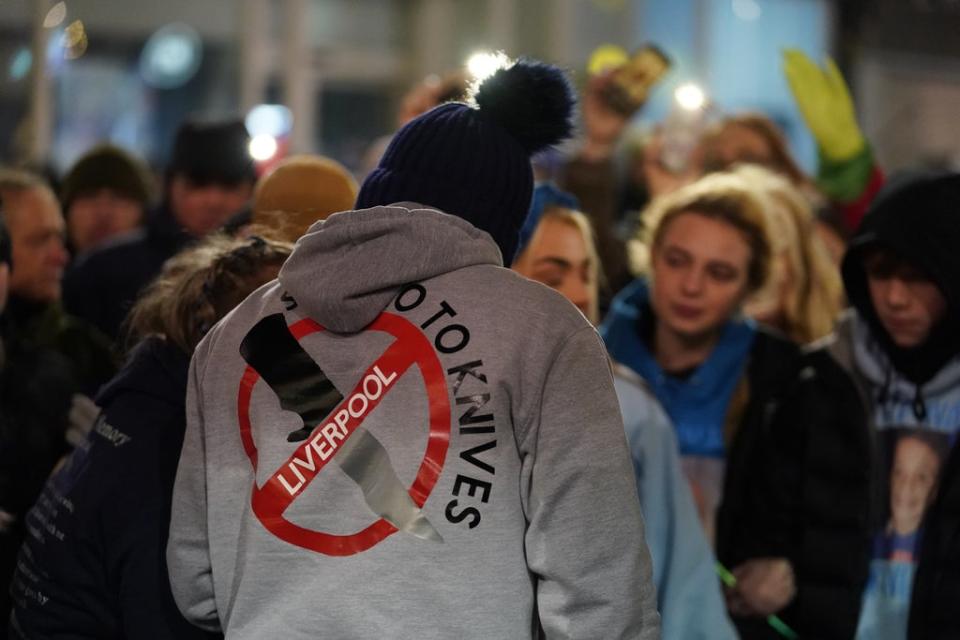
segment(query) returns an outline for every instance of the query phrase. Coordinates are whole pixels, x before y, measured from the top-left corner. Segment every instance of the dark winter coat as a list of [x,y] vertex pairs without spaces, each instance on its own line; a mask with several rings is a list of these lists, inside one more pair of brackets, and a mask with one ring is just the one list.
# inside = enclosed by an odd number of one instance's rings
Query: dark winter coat
[[90,322],[115,341],[120,337],[122,324],[139,293],[160,271],[164,262],[185,247],[191,240],[191,236],[180,227],[167,205],[163,204],[149,214],[144,228],[118,241],[88,253],[69,269],[64,279],[63,294],[65,308],[71,313]]
[[941,487],[937,499],[928,511],[924,526],[926,531],[915,577],[911,603],[908,637],[912,640],[946,640],[956,638],[960,632],[960,608],[956,605],[960,597],[960,448],[954,446],[941,477]]
[[[760,327],[747,353],[746,368],[726,412],[726,475],[716,521],[716,552],[718,560],[730,570],[752,558],[783,557],[789,560],[796,576],[797,595],[779,615],[801,636],[822,639],[851,638],[856,628],[858,605],[866,575],[865,561],[869,548],[868,504],[870,488],[866,432],[855,387],[834,365],[821,373],[823,356],[805,356],[796,345]],[[602,331],[612,356],[627,365],[633,358],[622,350],[636,347],[636,339],[626,339],[629,322],[639,336],[651,336],[649,303],[639,302],[631,310],[623,307],[625,291],[615,303]],[[782,637],[762,619],[735,619],[738,630],[745,640]]]
[[[960,365],[960,253],[960,173],[906,175],[893,178],[873,203],[851,243],[843,264],[844,286],[858,317],[869,329],[870,339],[879,349],[888,368],[886,382],[876,383],[865,394],[871,405],[890,401],[890,390],[897,384],[899,391],[907,393],[913,410],[907,421],[919,427],[932,426],[939,418],[937,413],[926,409],[934,403],[933,395],[955,397],[960,389],[945,387],[941,381]],[[960,508],[960,453],[955,441],[940,472],[937,493],[922,522],[923,535],[918,554],[911,595],[907,638],[913,640],[960,638]],[[863,263],[864,253],[874,248],[880,248],[897,255],[936,284],[947,303],[945,313],[923,344],[911,349],[898,348],[882,326],[873,307]],[[947,417],[945,424],[936,425],[939,430],[957,432],[955,419]],[[856,377],[857,368],[847,365]]]
[[184,409],[188,356],[172,345],[154,337],[139,344],[126,368],[103,389],[96,402],[104,408],[84,446],[77,448],[53,476],[27,518],[28,529],[13,587],[15,605],[11,628],[25,638],[69,637],[74,638],[181,638],[208,637],[183,619],[172,600],[164,555],[167,537],[172,487],[185,427]]
[[18,551],[25,535],[24,516],[37,498],[51,470],[69,450],[65,436],[74,382],[69,370],[69,364],[63,356],[49,349],[31,350],[28,357],[9,362],[0,382],[0,505],[8,520],[0,529],[0,620],[6,621],[12,605],[9,592],[9,585],[15,569]]
[[60,303],[37,303],[12,295],[8,302],[3,319],[2,334],[8,357],[7,368],[11,375],[22,376],[14,371],[19,364],[32,366],[31,360],[39,351],[50,350],[62,356],[67,363],[68,373],[74,383],[70,393],[81,393],[93,397],[98,391],[117,371],[117,359],[108,338],[84,320],[66,313]]
[[[865,425],[861,401],[850,378],[822,351],[804,354],[799,360],[795,349],[760,333],[751,354],[747,375],[751,398],[729,456],[723,502],[719,510],[716,543],[718,559],[731,569],[749,558],[787,557],[796,577],[796,597],[777,615],[803,638],[852,639],[857,625],[860,600],[867,577],[869,555],[872,474],[869,433]],[[783,638],[763,620],[735,620],[743,639],[776,639]]]
[[12,295],[9,301],[0,331],[4,348],[4,360],[0,377],[0,509],[13,520],[0,529],[0,619],[5,619],[10,609],[8,585],[14,570],[17,553],[25,533],[24,516],[37,498],[50,472],[68,449],[66,438],[74,393],[91,395],[114,374],[116,368],[108,340],[87,324],[65,314],[58,304],[38,304]]

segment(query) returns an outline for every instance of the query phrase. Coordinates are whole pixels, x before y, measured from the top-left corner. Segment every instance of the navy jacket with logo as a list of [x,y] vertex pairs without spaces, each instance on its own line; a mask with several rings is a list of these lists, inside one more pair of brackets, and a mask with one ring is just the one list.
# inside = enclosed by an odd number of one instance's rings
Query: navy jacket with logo
[[97,403],[104,409],[84,445],[77,448],[51,478],[26,520],[27,533],[12,586],[14,611],[10,621],[13,638],[203,638],[209,636],[183,619],[172,600],[164,555],[170,511],[171,492],[185,426],[184,407],[188,357],[175,346],[153,337],[138,345],[126,367],[98,394]]

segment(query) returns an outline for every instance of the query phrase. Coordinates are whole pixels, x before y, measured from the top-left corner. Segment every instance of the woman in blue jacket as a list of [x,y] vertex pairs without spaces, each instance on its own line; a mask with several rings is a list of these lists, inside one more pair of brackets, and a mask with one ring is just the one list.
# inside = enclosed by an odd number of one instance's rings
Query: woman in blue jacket
[[[669,420],[643,380],[627,367],[614,365],[614,380],[634,469],[636,484],[645,526],[645,537],[652,557],[662,637],[666,640],[735,640],[737,636],[726,614],[719,583],[714,571],[715,560],[700,526],[690,492],[680,468],[676,439]],[[576,209],[576,201],[547,184],[535,188],[533,208],[521,236],[523,248],[513,268],[523,275],[556,289],[578,307],[591,322],[597,323],[599,264],[589,220]]]
[[[645,215],[649,275],[632,283],[617,296],[600,331],[613,358],[641,376],[650,386],[675,428],[683,470],[692,488],[699,514],[720,562],[731,568],[738,584],[727,591],[727,606],[743,638],[779,637],[766,618],[777,613],[803,636],[826,638],[850,637],[856,622],[847,609],[832,611],[831,603],[857,598],[864,572],[843,562],[845,556],[859,554],[864,531],[856,508],[869,502],[867,476],[846,479],[844,471],[866,453],[865,434],[855,428],[825,431],[809,416],[810,398],[816,398],[817,375],[804,363],[798,346],[757,326],[740,312],[745,301],[763,286],[770,273],[772,244],[764,212],[766,203],[756,187],[739,175],[717,173],[655,201]],[[811,501],[809,486],[843,487],[834,504]],[[821,530],[834,537],[816,543]]]

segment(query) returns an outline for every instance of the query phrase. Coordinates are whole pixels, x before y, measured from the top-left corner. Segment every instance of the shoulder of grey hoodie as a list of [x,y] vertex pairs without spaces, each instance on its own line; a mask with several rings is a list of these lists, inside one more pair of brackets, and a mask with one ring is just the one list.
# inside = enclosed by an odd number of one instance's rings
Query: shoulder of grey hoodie
[[[460,613],[487,637],[516,637],[535,610],[547,637],[656,638],[659,621],[630,459],[605,350],[595,330],[569,302],[552,290],[498,266],[479,263],[425,279],[389,304],[386,311],[412,322],[433,343],[447,377],[453,424],[448,457],[437,484],[422,510],[443,536],[449,562],[411,595],[382,594],[369,580],[401,561],[385,554],[385,543],[356,557],[347,574],[336,572],[338,580],[397,602],[400,612],[412,597],[438,606],[466,588],[461,582],[465,571],[490,599]],[[204,501],[248,494],[254,477],[237,436],[235,391],[245,366],[238,352],[240,341],[259,319],[273,313],[285,313],[289,325],[303,318],[299,308],[287,312],[283,288],[275,281],[255,292],[211,331],[194,354],[188,399],[188,425],[177,483],[169,549],[171,579],[180,609],[196,623],[215,629],[218,617],[225,628],[266,629],[285,616],[295,616],[296,606],[285,608],[271,601],[278,577],[296,574],[297,558],[317,555],[265,539],[262,531],[250,534],[250,514],[244,500],[215,507]],[[386,337],[367,331],[349,335],[326,332],[303,346],[341,388],[349,387],[385,347]],[[470,455],[497,471],[489,477],[491,503],[471,502],[491,525],[473,537],[443,514],[451,496],[467,497],[462,487]],[[483,442],[456,432],[457,419],[481,395],[490,394],[486,409],[496,420],[497,448],[482,454],[472,447]],[[258,574],[259,588],[239,584],[260,553],[271,553],[270,579]],[[362,621],[356,615],[331,621],[331,628],[345,634],[378,623],[377,615]],[[408,560],[418,558],[427,543],[398,533],[392,538]],[[443,637],[454,630],[435,627],[423,637]],[[536,576],[532,594],[522,586],[529,575]],[[391,458],[402,465],[403,452],[390,447]],[[468,334],[465,347],[452,349]]]
[[[525,278],[508,269],[492,265],[472,265],[416,283],[427,289],[427,300],[409,314],[409,319],[422,326],[437,314],[443,313],[443,317],[433,322],[423,332],[436,334],[453,325],[462,326],[469,332],[471,342],[480,339],[488,346],[495,346],[494,358],[483,364],[494,369],[494,380],[515,380],[513,387],[524,390],[511,400],[519,406],[514,414],[515,428],[523,437],[536,420],[547,372],[569,341],[581,333],[586,334],[576,342],[595,340],[602,350],[602,342],[595,328],[565,297],[548,287]],[[197,350],[210,353],[238,352],[239,342],[258,320],[270,314],[285,312],[284,298],[288,295],[279,282],[274,281],[259,288],[211,330]],[[200,358],[198,376],[203,379],[208,361],[217,364],[223,361],[214,354],[212,358]],[[298,311],[286,312],[289,325],[307,316]],[[384,311],[398,314],[395,299]],[[454,310],[455,317],[444,311],[444,303]],[[612,370],[609,364],[604,368],[612,381]],[[332,368],[350,367],[349,363],[339,363]],[[566,375],[576,376],[576,367]],[[214,376],[219,375],[219,367],[215,367]],[[404,295],[413,298],[415,292]]]

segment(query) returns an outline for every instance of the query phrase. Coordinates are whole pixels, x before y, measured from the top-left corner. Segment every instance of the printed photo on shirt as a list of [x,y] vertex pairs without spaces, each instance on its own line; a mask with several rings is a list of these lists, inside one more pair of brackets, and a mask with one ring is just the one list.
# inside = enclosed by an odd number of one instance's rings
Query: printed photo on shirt
[[894,562],[913,563],[917,553],[922,532],[922,524],[925,513],[935,498],[938,489],[940,472],[946,459],[950,444],[948,435],[929,430],[912,428],[887,429],[881,435],[881,449],[886,461],[887,478],[884,519],[885,525],[878,533],[874,546],[874,557]]

